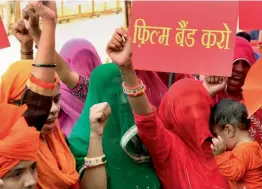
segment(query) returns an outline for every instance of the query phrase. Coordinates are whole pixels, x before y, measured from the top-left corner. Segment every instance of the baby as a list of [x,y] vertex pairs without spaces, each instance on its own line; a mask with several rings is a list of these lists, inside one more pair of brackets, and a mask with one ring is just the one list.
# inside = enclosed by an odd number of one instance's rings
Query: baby
[[262,189],[262,148],[257,142],[252,140],[248,130],[250,127],[250,122],[247,111],[244,105],[236,101],[229,99],[222,100],[212,108],[210,120],[210,129],[213,134],[216,138],[211,139],[213,143],[211,147],[216,160],[217,165],[222,175],[226,177],[229,181],[230,185],[232,189]]

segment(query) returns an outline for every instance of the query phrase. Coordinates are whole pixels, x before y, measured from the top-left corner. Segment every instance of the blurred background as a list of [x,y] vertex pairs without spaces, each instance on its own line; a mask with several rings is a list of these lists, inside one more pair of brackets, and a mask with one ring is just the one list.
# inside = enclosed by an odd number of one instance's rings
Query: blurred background
[[[83,1],[69,0],[62,0],[56,1],[58,13],[58,23],[56,33],[56,50],[59,52],[63,44],[68,40],[74,38],[84,38],[90,41],[96,48],[103,62],[107,62],[110,61],[107,56],[105,51],[106,45],[117,27],[125,26],[126,22],[125,7],[125,1],[115,0],[87,0]],[[27,5],[28,1],[14,1],[0,0],[0,15],[3,21],[6,30],[9,35],[9,39],[11,47],[0,50],[1,63],[0,64],[0,77],[4,72],[11,63],[20,59],[20,44],[12,34],[11,29],[12,25],[17,21],[21,19],[21,13],[23,8]]]

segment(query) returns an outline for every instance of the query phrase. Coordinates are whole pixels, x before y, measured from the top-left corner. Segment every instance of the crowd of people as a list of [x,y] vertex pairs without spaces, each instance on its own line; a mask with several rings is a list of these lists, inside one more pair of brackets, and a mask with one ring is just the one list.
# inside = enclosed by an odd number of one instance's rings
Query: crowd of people
[[[56,1],[31,1],[22,12],[23,19],[13,26],[13,33],[21,44],[21,60],[12,63],[1,79],[0,100],[0,117],[1,121],[0,134],[0,189],[7,189],[126,189],[262,189],[262,112],[261,108],[249,118],[242,94],[242,89],[247,73],[259,57],[253,50],[250,44],[250,37],[248,33],[242,32],[237,34],[233,61],[232,76],[227,78],[215,76],[196,77],[192,75],[175,73],[174,84],[168,89],[169,73],[135,70],[132,63],[132,43],[128,36],[128,29],[117,28],[106,48],[107,53],[112,60],[110,64],[102,64],[95,48],[90,42],[84,39],[73,39],[65,43],[59,53],[55,51],[56,12]],[[37,52],[35,58],[32,53],[35,45]],[[40,29],[39,18],[43,21]]]

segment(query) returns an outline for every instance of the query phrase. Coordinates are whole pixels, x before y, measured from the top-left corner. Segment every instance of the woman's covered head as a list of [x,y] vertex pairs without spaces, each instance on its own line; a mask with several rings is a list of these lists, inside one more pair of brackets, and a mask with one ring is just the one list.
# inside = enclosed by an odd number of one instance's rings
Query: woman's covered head
[[256,61],[253,50],[249,42],[245,39],[241,37],[236,37],[236,41],[234,58],[233,62],[232,75],[228,80],[227,90],[232,93],[238,93],[242,91],[242,87],[244,83],[245,79],[246,76],[250,68],[255,62]]
[[194,149],[200,149],[202,144],[207,138],[212,137],[211,133],[209,130],[209,118],[212,102],[211,98],[206,90],[203,86],[202,83],[193,79],[182,79],[173,84],[164,98],[160,106],[159,111],[159,115],[165,126],[169,130],[173,132],[186,143]]
[[[32,60],[23,61],[25,60],[12,63],[2,77],[1,81],[0,98],[0,102],[2,103],[6,103],[19,105],[23,104],[21,102],[22,97],[24,94],[27,82],[31,75],[32,67]],[[60,88],[59,79],[56,75],[56,80],[57,80],[55,89],[53,90],[52,101],[52,107],[51,107],[49,115],[44,126],[41,131],[42,134],[47,134],[53,131],[54,129],[56,120],[58,116],[58,112],[60,111]]]
[[[82,76],[85,80],[89,80],[92,72],[95,68],[101,64],[100,58],[94,46],[88,41],[84,39],[73,39],[66,42],[61,49],[60,54],[69,66],[71,70],[76,72]],[[68,89],[68,87],[61,82],[61,94],[62,92],[61,101],[61,110],[59,115],[59,119],[61,127],[63,131],[66,135],[69,135],[73,126],[80,115],[82,110],[84,106],[84,102],[76,97],[72,94],[72,90]]]
[[1,123],[0,132],[0,177],[4,183],[4,189],[34,189],[37,182],[36,160],[37,151],[39,147],[39,134],[34,127],[29,127],[26,121],[23,116],[26,109],[26,106],[19,107],[5,103],[0,103],[0,119]]
[[84,39],[71,39],[64,44],[60,52],[61,57],[63,58],[72,70],[78,73],[84,77],[89,78],[91,74],[92,70],[101,64],[101,60],[95,48],[88,40]]

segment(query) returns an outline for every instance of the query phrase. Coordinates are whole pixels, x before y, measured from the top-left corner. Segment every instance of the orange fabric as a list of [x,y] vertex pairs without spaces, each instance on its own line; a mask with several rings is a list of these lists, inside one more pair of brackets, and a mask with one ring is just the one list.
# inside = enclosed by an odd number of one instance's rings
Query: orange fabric
[[[9,100],[17,100],[21,99],[21,96],[26,86],[27,80],[31,79],[31,75],[32,67],[33,60],[22,60],[14,63],[9,66],[7,70],[2,77],[1,81],[0,96],[0,103],[4,102],[9,104]],[[39,86],[39,88],[46,87],[44,88],[49,88],[51,84],[42,84],[46,82],[38,81],[37,83],[37,78],[34,77],[34,79],[32,83],[40,85]],[[59,82],[59,79],[57,75],[56,76],[56,82],[60,83]]]
[[[37,159],[38,165],[37,169],[38,173],[38,178],[37,189],[68,189],[74,185],[78,183],[79,176],[76,170],[76,165],[75,160],[69,148],[66,143],[57,121],[56,127],[53,133],[46,137],[46,143],[41,140],[40,142],[40,146],[37,153]],[[2,78],[1,85],[0,101],[8,102],[12,100],[17,100],[21,98],[21,95],[31,74],[32,65],[32,61],[20,61],[11,65],[7,71]],[[56,79],[57,83],[59,81],[57,77]]]
[[231,189],[236,189],[246,187],[246,189],[262,189],[262,149],[259,144],[255,141],[251,142],[246,142],[238,145],[231,151],[226,152],[220,155],[215,157],[217,164],[222,175],[223,175],[230,181]]
[[262,59],[259,59],[250,69],[245,79],[245,83],[243,87],[243,96],[245,103],[246,106],[248,110],[249,116],[253,115],[256,111],[262,107],[262,84],[261,86],[262,80]]
[[64,135],[59,128],[58,120],[57,125],[54,132],[48,136],[46,136],[46,143],[42,142],[40,144],[40,148],[39,148],[37,160],[39,164],[38,169],[38,183],[37,188],[42,189],[40,188],[47,189],[68,189],[74,185],[78,183],[79,176],[76,170],[76,165],[75,160],[73,156],[64,139]]
[[[31,60],[25,60],[17,62],[16,62],[10,65],[6,72],[5,73],[2,77],[1,81],[0,98],[0,103],[4,102],[8,103],[10,99],[14,100],[18,100],[21,99],[22,92],[23,92],[26,85],[26,83],[30,76],[32,67],[31,65],[33,61]],[[28,71],[23,71],[23,70],[27,70]]]
[[23,117],[23,113],[26,111],[26,106],[20,107],[4,103],[0,103],[0,120],[1,124],[0,131],[0,179],[10,170],[20,162],[18,161],[25,160],[36,161],[37,151],[39,147],[39,134],[34,127],[28,127],[27,123]]
[[41,87],[48,89],[54,89],[55,87],[55,83],[49,83],[42,81],[38,79],[32,75],[30,77],[30,82],[31,82]]

